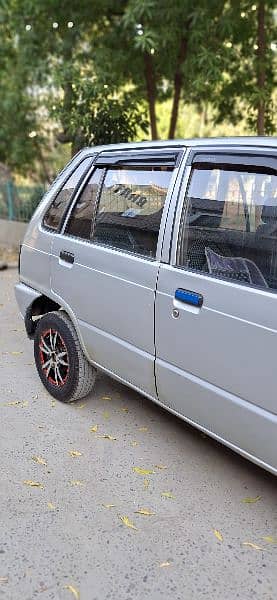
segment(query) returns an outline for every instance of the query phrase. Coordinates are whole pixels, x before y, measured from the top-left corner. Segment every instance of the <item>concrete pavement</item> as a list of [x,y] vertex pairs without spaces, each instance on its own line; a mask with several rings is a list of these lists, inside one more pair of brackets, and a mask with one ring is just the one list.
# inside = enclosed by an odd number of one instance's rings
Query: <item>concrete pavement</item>
[[[276,493],[276,479],[154,405],[136,393],[104,376],[99,376],[95,390],[87,399],[69,406],[53,401],[42,387],[34,367],[32,344],[27,338],[14,301],[13,286],[17,276],[15,269],[0,272],[0,408],[2,425],[0,451],[0,598],[7,600],[75,600],[203,600],[254,600],[277,600],[277,542]],[[246,497],[259,498],[253,503],[242,502]],[[140,509],[156,514],[139,514]],[[42,485],[38,488],[24,481]]]

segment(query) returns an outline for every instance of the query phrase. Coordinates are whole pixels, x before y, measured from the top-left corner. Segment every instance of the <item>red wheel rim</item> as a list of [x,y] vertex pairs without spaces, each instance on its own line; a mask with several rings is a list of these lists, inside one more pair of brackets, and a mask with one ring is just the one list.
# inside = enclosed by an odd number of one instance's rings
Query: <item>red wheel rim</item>
[[66,383],[69,372],[69,362],[67,349],[63,339],[59,332],[56,329],[50,328],[42,333],[39,344],[39,357],[43,373],[48,381],[52,384],[58,387],[62,387]]

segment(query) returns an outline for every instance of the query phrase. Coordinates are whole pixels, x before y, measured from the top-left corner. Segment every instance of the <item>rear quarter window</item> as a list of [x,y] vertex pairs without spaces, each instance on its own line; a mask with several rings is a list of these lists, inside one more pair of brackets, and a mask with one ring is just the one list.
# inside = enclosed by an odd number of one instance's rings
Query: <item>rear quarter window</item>
[[87,157],[78,165],[65,182],[46,211],[43,220],[43,225],[52,230],[57,231],[59,230],[66,211],[70,203],[76,188],[88,169],[92,161],[92,157]]

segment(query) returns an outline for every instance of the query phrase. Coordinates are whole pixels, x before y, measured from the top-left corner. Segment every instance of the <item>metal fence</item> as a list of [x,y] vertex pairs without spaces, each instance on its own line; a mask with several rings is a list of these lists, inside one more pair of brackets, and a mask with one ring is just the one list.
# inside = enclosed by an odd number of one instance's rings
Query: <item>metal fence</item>
[[13,221],[28,222],[32,216],[42,197],[45,190],[43,186],[16,186],[11,180],[3,184],[0,184],[0,218]]

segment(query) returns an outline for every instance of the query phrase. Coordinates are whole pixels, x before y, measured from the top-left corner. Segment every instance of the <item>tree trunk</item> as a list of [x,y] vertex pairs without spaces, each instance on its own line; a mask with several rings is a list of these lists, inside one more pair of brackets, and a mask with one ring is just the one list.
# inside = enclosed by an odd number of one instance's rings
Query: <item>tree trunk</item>
[[148,101],[150,122],[151,132],[151,136],[152,140],[158,139],[157,124],[155,104],[156,102],[156,86],[154,68],[152,56],[148,52],[144,52],[145,79],[146,81],[147,97]]
[[265,21],[265,7],[264,0],[259,0],[258,7],[258,36],[257,63],[257,83],[260,96],[258,103],[257,126],[257,132],[259,136],[264,135],[265,131],[265,106],[264,93],[266,80],[265,69],[265,58],[266,44]]
[[174,77],[174,94],[171,115],[169,131],[169,139],[174,138],[176,127],[177,122],[180,99],[182,86],[183,82],[183,77],[181,69],[184,62],[186,58],[188,41],[186,37],[182,37],[180,42],[180,46],[177,61],[176,69]]

